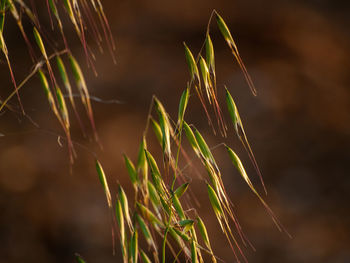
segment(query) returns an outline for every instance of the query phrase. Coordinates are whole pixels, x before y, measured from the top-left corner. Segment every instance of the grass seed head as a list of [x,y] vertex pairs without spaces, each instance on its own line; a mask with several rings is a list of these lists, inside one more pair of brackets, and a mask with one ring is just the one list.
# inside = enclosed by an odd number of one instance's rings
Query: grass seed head
[[44,58],[47,60],[48,58],[43,42],[41,37],[40,34],[36,28],[37,27],[33,27],[33,33],[37,44]]
[[59,17],[58,14],[57,8],[54,0],[48,0],[48,1],[51,11],[55,16],[57,18]]
[[227,26],[223,19],[220,15],[216,13],[216,16],[217,24],[221,33],[226,41],[230,47],[231,48],[233,48],[237,53],[237,48],[234,41],[230,31]]
[[141,248],[140,250],[140,255],[142,259],[143,263],[152,263],[152,262],[147,255]]
[[226,100],[227,106],[232,122],[237,134],[239,131],[238,132],[238,127],[240,124],[240,117],[235,103],[231,95],[226,87],[225,86],[226,96]]
[[153,226],[156,226],[164,228],[164,224],[154,215],[154,213],[145,206],[138,202],[137,201],[136,205],[141,212],[144,218],[145,218],[151,222]]
[[120,199],[118,198],[117,197],[115,213],[117,221],[119,226],[120,234],[120,240],[122,251],[123,257],[124,259],[127,258],[127,244],[125,226],[124,219],[123,210]]
[[183,184],[174,191],[174,195],[175,195],[179,198],[185,193],[189,185],[189,183],[185,183]]
[[215,72],[215,64],[214,51],[213,44],[211,38],[209,34],[207,34],[206,41],[205,40],[206,52],[206,62],[209,67],[212,71],[213,72]]
[[149,245],[156,249],[155,243],[154,242],[150,231],[147,225],[143,219],[140,215],[136,213],[136,215],[135,213],[136,219],[146,240],[146,241],[148,244]]
[[5,11],[6,0],[5,2],[4,0],[0,2],[0,34],[2,34],[4,27],[5,15],[6,11],[5,13],[6,9]]
[[152,127],[152,128],[158,141],[160,144],[161,146],[163,142],[163,138],[162,131],[158,122],[151,117],[150,116],[150,120]]
[[191,80],[194,80],[195,78],[196,77],[199,81],[199,73],[197,65],[192,53],[188,47],[185,43],[182,44],[184,44],[186,60],[188,65],[191,77]]
[[107,200],[108,205],[111,209],[112,207],[112,200],[110,192],[107,181],[105,174],[101,165],[99,161],[97,159],[96,161],[96,168],[99,178],[101,184],[104,190]]
[[62,81],[68,93],[70,100],[73,101],[73,98],[71,86],[69,80],[66,69],[62,60],[60,56],[56,56],[56,61]]
[[184,220],[185,218],[185,216],[184,211],[180,202],[177,196],[175,195],[174,194],[172,198],[173,202],[173,205],[176,211],[179,216],[180,220]]
[[215,214],[219,215],[219,216],[223,215],[223,210],[219,199],[213,188],[208,184],[207,184],[209,199],[212,206],[214,210]]
[[123,214],[128,224],[130,230],[133,230],[133,227],[129,211],[129,208],[127,196],[123,188],[119,185],[119,190],[118,192],[122,208],[123,212]]
[[83,98],[88,95],[87,91],[87,87],[84,76],[80,67],[77,61],[73,56],[74,55],[69,54],[68,58],[69,58],[70,63],[74,78],[81,93],[82,91],[83,93]]
[[178,126],[182,125],[184,117],[184,116],[187,106],[189,98],[189,87],[187,87],[182,94],[180,99],[178,115]]
[[179,221],[179,224],[182,228],[183,226],[183,233],[185,233],[189,231],[191,228],[192,230],[192,228],[194,224],[194,220],[189,219],[186,219]]
[[201,55],[199,61],[202,77],[202,79],[204,83],[206,89],[208,94],[208,91],[210,87],[210,78],[209,69],[203,57]]
[[205,159],[209,161],[216,166],[216,163],[214,158],[210,150],[210,149],[205,141],[203,137],[197,129],[195,129],[194,134],[200,150],[201,154],[203,155]]
[[240,174],[249,186],[255,193],[256,191],[254,187],[253,187],[252,183],[249,178],[245,170],[241,161],[238,156],[230,147],[226,146],[226,148],[228,152],[230,158],[233,164],[236,168]]
[[70,128],[69,116],[67,108],[64,97],[63,96],[61,89],[57,86],[56,87],[56,95],[58,103],[58,104],[61,114],[65,127],[67,130],[67,132]]
[[130,241],[130,253],[132,261],[132,263],[137,263],[138,259],[138,233],[136,229],[135,230]]
[[86,262],[79,254],[75,253],[75,258],[77,263],[86,263]]
[[156,109],[158,113],[159,119],[159,123],[162,133],[162,143],[163,153],[165,153],[169,156],[171,156],[171,151],[170,136],[172,133],[172,128],[170,122],[168,118],[168,115],[160,101],[159,101],[156,97],[154,101],[155,103]]
[[207,230],[204,223],[200,217],[197,217],[197,225],[200,233],[205,244],[207,248],[210,248],[210,244],[209,237],[207,231]]
[[185,121],[183,126],[185,131],[185,133],[187,138],[191,146],[197,155],[198,156],[200,156],[200,149],[198,143],[192,130],[188,124]]
[[56,116],[59,120],[61,123],[61,118],[58,112],[57,106],[51,91],[46,77],[44,73],[39,68],[38,72],[40,80],[41,83],[47,98],[50,106],[52,110]]
[[152,182],[148,181],[147,183],[148,191],[150,198],[151,201],[154,207],[158,208],[160,205],[160,201],[159,196],[155,187]]
[[139,181],[138,177],[137,172],[134,165],[130,159],[128,158],[126,154],[123,155],[126,167],[132,183],[135,189],[137,189],[137,185],[139,182]]
[[179,229],[175,228],[172,227],[172,229],[176,234],[179,237],[184,241],[187,242],[191,241],[191,238],[186,234],[184,234],[188,231],[180,231]]

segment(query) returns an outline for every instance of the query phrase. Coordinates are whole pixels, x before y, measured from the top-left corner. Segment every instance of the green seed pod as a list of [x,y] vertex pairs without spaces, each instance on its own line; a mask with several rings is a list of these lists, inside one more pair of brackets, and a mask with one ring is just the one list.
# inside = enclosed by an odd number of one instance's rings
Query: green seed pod
[[191,80],[194,80],[195,76],[199,81],[199,73],[198,68],[192,53],[185,43],[183,43],[185,48],[185,53],[186,59],[189,69],[191,77]]
[[184,119],[184,115],[186,110],[189,98],[189,87],[187,87],[183,93],[180,99],[178,115],[178,124],[179,126],[182,125],[183,119]]
[[223,210],[219,199],[216,194],[213,188],[208,184],[207,185],[209,198],[212,206],[216,214],[221,216],[223,214]]
[[139,181],[135,167],[131,160],[128,158],[126,154],[123,154],[124,159],[126,167],[132,183],[136,191],[137,188],[137,185]]
[[110,192],[107,181],[105,175],[105,174],[101,165],[99,161],[97,159],[96,162],[96,168],[99,178],[101,184],[104,190],[107,200],[108,205],[111,209],[112,207],[112,200]]
[[42,54],[46,60],[48,59],[46,51],[41,37],[40,34],[36,28],[37,27],[33,27],[33,33],[37,44]]

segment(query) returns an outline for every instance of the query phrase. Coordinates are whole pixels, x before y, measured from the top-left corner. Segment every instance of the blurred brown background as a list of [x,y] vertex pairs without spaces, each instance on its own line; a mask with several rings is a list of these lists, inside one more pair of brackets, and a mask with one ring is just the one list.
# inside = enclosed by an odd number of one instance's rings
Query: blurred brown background
[[[114,193],[118,180],[132,194],[121,156],[124,151],[135,161],[138,146],[146,121],[148,107],[153,93],[159,98],[172,116],[176,117],[179,97],[189,77],[182,42],[186,42],[194,53],[198,52],[205,37],[206,24],[214,7],[225,19],[236,41],[242,57],[258,89],[258,97],[254,98],[214,23],[211,28],[215,50],[220,101],[224,102],[223,84],[227,85],[236,100],[249,138],[264,177],[269,193],[266,199],[293,237],[289,239],[277,230],[263,208],[232,167],[222,147],[213,151],[221,165],[225,183],[243,227],[257,251],[245,250],[249,262],[324,262],[334,263],[350,262],[349,221],[349,193],[350,187],[349,167],[350,162],[349,145],[350,124],[349,55],[349,2],[324,0],[302,1],[263,1],[257,0],[203,1],[148,1],[104,0],[104,5],[117,45],[117,66],[113,64],[107,52],[103,55],[97,54],[97,78],[86,68],[83,51],[69,23],[65,25],[72,49],[84,68],[91,94],[104,99],[118,99],[120,104],[93,103],[98,130],[104,150],[83,138],[72,114],[74,140],[96,152],[104,167]],[[0,150],[0,262],[74,262],[73,253],[78,252],[89,262],[121,262],[118,245],[116,257],[112,255],[112,246],[109,215],[104,196],[94,168],[93,156],[81,147],[77,147],[79,156],[70,175],[66,148],[58,146],[56,134],[61,130],[49,108],[37,78],[33,78],[20,92],[27,113],[40,125],[40,130],[18,114],[6,111],[0,117]],[[262,190],[247,156],[235,137],[231,126],[229,138],[225,140],[212,134],[196,96],[192,96],[186,119],[195,124],[208,139],[212,147],[224,140],[237,151],[258,188]],[[193,176],[193,188],[203,205],[198,209],[208,223],[214,251],[227,262],[233,262],[233,256],[208,204],[204,183]],[[11,18],[6,21],[5,34],[17,79],[23,79],[32,66],[20,34]],[[1,57],[1,99],[13,91],[5,60]],[[43,13],[41,17],[44,24],[49,20]],[[39,9],[45,7],[41,1],[36,1]],[[31,25],[25,25],[27,31],[31,34]],[[12,105],[18,103],[13,98]]]

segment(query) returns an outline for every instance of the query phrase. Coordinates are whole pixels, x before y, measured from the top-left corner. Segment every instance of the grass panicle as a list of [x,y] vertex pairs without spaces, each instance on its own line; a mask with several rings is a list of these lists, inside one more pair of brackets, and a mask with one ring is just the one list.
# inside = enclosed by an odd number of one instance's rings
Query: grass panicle
[[[191,94],[191,89],[194,88],[205,111],[209,125],[216,134],[206,103],[213,109],[222,136],[225,137],[227,129],[219,101],[220,93],[216,84],[214,45],[209,33],[210,20],[215,17],[220,31],[239,64],[254,95],[256,94],[254,87],[242,61],[230,31],[221,16],[214,9],[208,25],[205,41],[197,56],[193,54],[184,42],[185,56],[190,74],[190,79],[179,100],[177,119],[173,119],[159,99],[153,96],[150,106],[145,129],[140,143],[137,161],[135,165],[124,153],[124,160],[130,179],[135,191],[134,210],[130,208],[124,190],[119,186],[116,210],[117,221],[119,226],[124,262],[136,262],[139,255],[144,263],[152,262],[147,254],[152,253],[154,262],[166,262],[167,247],[173,255],[174,262],[180,262],[180,256],[187,262],[195,262],[202,263],[206,261],[205,255],[210,258],[211,262],[217,263],[218,258],[213,251],[205,224],[198,214],[197,207],[192,204],[194,200],[191,196],[191,186],[188,174],[182,166],[182,157],[187,163],[192,162],[182,144],[182,135],[186,137],[191,148],[207,173],[207,179],[200,175],[198,179],[206,185],[209,202],[225,238],[233,253],[235,262],[248,262],[241,247],[250,245],[254,249],[244,233],[234,212],[232,203],[226,191],[219,165],[216,161],[211,148],[202,133],[191,124],[186,123],[185,114]],[[229,91],[225,87],[226,105],[236,133],[246,149],[260,177],[261,175],[247,139],[237,107]],[[225,145],[233,164],[253,192],[258,198],[269,213],[279,229],[283,229],[279,221],[254,187],[245,170],[238,156],[226,144],[222,143],[214,147]],[[148,132],[151,128],[159,144],[163,158],[160,162],[157,155],[153,155],[147,147]],[[139,248],[138,236],[140,231],[149,248]],[[163,240],[158,249],[155,235]],[[201,243],[197,238],[197,230],[200,235]],[[131,240],[126,241],[127,231]],[[205,56],[201,53],[205,47]],[[133,223],[129,215],[133,214]],[[128,230],[124,225],[127,221]],[[206,93],[206,99],[202,96]],[[161,161],[164,165],[158,165]],[[175,132],[172,125],[176,127]]]
[[[233,205],[226,192],[222,174],[207,140],[195,126],[186,122],[186,112],[191,94],[196,93],[214,135],[219,131],[223,137],[227,137],[227,127],[221,107],[221,88],[217,86],[215,52],[210,30],[212,19],[216,19],[217,26],[240,68],[253,95],[257,94],[254,84],[244,64],[231,32],[222,17],[214,10],[209,20],[204,42],[198,53],[194,55],[186,43],[183,43],[190,78],[179,100],[178,112],[174,119],[157,97],[153,96],[144,133],[140,143],[137,159],[134,164],[127,155],[123,155],[125,166],[135,193],[134,203],[130,204],[127,195],[122,186],[118,184],[116,198],[112,201],[112,195],[104,172],[100,162],[95,160],[96,170],[112,215],[112,233],[114,242],[114,229],[118,229],[118,234],[124,263],[137,263],[140,257],[144,263],[155,262],[165,263],[167,247],[173,255],[174,262],[180,262],[181,256],[187,262],[202,263],[206,260],[204,253],[215,263],[217,259],[212,249],[207,230],[194,203],[191,180],[199,180],[207,189],[210,204],[222,231],[233,252],[235,261],[248,261],[239,246],[249,244],[233,211]],[[71,164],[76,156],[71,137],[72,120],[68,106],[72,107],[84,135],[85,130],[78,114],[77,105],[73,95],[73,87],[78,90],[81,102],[88,117],[95,141],[99,142],[90,95],[83,71],[78,61],[70,50],[68,40],[65,35],[65,15],[84,49],[87,67],[97,75],[94,65],[95,56],[88,40],[92,38],[98,48],[103,52],[103,38],[114,62],[115,43],[102,4],[100,0],[47,0],[46,4],[52,30],[57,28],[64,45],[62,51],[40,22],[33,4],[29,8],[23,0],[0,0],[0,49],[6,60],[14,90],[0,105],[0,112],[15,94],[24,116],[24,111],[18,90],[34,75],[38,74],[50,108],[63,130],[67,141]],[[29,54],[35,66],[33,71],[18,86],[11,66],[9,52],[3,33],[7,27],[4,19],[8,14],[12,16],[27,46]],[[225,86],[226,106],[236,134],[246,150],[266,192],[260,171],[250,146],[236,105],[231,94]],[[237,154],[225,144],[229,157],[241,176],[266,209],[279,229],[287,232],[254,186]],[[195,178],[185,169],[191,161],[182,140],[184,134],[200,164],[207,172],[207,178],[201,175]],[[157,152],[147,148],[148,130],[150,125],[161,148],[163,160],[153,153]],[[36,47],[40,52],[41,61],[37,57],[23,25],[23,16],[29,17]],[[51,59],[56,59],[56,68],[61,79],[59,84],[51,64]],[[85,262],[80,256],[76,255],[76,262]],[[142,240],[146,241],[148,248],[144,249]],[[161,246],[157,244],[158,238],[163,240]],[[75,82],[68,79],[71,72]],[[65,58],[69,60],[69,66],[64,63]],[[200,237],[198,242],[196,229]],[[50,77],[48,81],[44,72]],[[66,104],[65,97],[70,103]],[[240,241],[235,236],[240,236]],[[231,227],[232,221],[235,227]]]

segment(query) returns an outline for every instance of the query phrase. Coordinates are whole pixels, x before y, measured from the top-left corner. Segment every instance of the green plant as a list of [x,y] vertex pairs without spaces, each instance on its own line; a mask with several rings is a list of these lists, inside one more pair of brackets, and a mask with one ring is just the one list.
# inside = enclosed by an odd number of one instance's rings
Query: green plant
[[[223,113],[227,111],[238,138],[246,150],[266,192],[265,186],[250,146],[236,105],[228,89],[216,86],[215,56],[213,44],[210,35],[210,26],[214,18],[222,35],[243,73],[249,87],[253,95],[257,94],[255,87],[241,58],[237,47],[229,30],[222,17],[214,10],[209,19],[205,41],[197,56],[194,56],[189,47],[184,43],[185,54],[190,74],[190,79],[180,98],[177,118],[172,118],[157,97],[153,96],[150,106],[146,127],[140,144],[138,159],[133,162],[128,156],[124,155],[125,165],[135,192],[134,202],[130,205],[123,187],[119,185],[116,200],[112,194],[100,162],[96,160],[96,169],[105,193],[113,224],[112,229],[119,237],[124,262],[138,262],[139,257],[145,262],[166,262],[166,247],[172,252],[174,262],[180,262],[180,258],[194,262],[203,262],[206,253],[213,263],[219,261],[212,248],[205,224],[196,210],[191,194],[191,183],[184,175],[180,162],[181,158],[190,163],[184,146],[186,140],[207,173],[206,177],[201,177],[202,185],[207,189],[208,198],[221,229],[227,240],[237,261],[247,261],[241,246],[250,243],[244,234],[233,210],[232,204],[226,192],[222,174],[210,147],[198,129],[192,124],[187,124],[185,116],[191,95],[196,94],[201,103],[213,132],[226,137],[228,128]],[[58,72],[72,108],[79,123],[81,121],[76,109],[72,88],[65,62],[61,57],[65,56],[87,115],[96,141],[98,140],[88,88],[83,74],[77,61],[71,53],[64,33],[63,26],[55,0],[47,0],[48,12],[54,16],[65,48],[48,56],[45,40],[46,36],[42,31],[38,18],[24,2],[19,0],[0,0],[0,47],[7,62],[14,87],[14,91],[1,103],[0,111],[6,107],[10,109],[9,100],[16,95],[23,115],[26,115],[18,92],[33,75],[38,74],[51,109],[65,132],[71,164],[76,156],[70,130],[70,120],[65,97],[58,83],[51,61],[55,59]],[[100,47],[102,38],[93,19],[89,15],[94,10],[104,33],[107,44],[112,54],[115,47],[100,0],[66,0],[61,2],[83,46],[88,64],[94,73],[94,56],[86,41],[84,16],[80,10],[84,10],[95,39]],[[3,35],[5,16],[8,12],[14,17],[26,43],[35,65],[34,70],[17,86]],[[225,147],[232,163],[252,191],[262,203],[280,231],[284,231],[288,234],[250,180],[239,157],[228,145],[222,142],[219,146]],[[33,25],[33,33],[36,45],[43,59],[37,60],[34,50],[23,28],[21,18],[18,14],[17,7],[24,11]],[[148,145],[148,137],[152,129],[162,150],[162,158],[158,158],[150,152]],[[227,110],[223,110],[218,98],[219,91],[225,92]],[[138,241],[142,236],[149,248],[141,248]],[[77,262],[85,262],[80,256],[76,255]],[[44,71],[48,71],[49,81]],[[216,123],[211,118],[213,112]],[[52,17],[50,25],[54,25]]]
[[[166,262],[166,246],[172,253],[175,261],[179,262],[179,255],[183,253],[185,259],[194,262],[204,262],[203,253],[209,254],[212,262],[219,261],[211,247],[205,224],[196,211],[190,192],[191,184],[183,174],[183,170],[179,165],[180,158],[188,158],[183,146],[183,134],[207,172],[207,177],[201,178],[208,192],[208,200],[212,207],[216,218],[233,252],[237,262],[247,261],[240,244],[251,244],[245,236],[233,211],[232,203],[227,195],[220,170],[210,148],[201,134],[193,124],[189,124],[184,120],[189,100],[194,90],[202,104],[214,133],[218,129],[225,138],[227,129],[217,97],[214,50],[209,31],[211,20],[215,17],[218,26],[234,57],[242,70],[253,95],[257,95],[255,88],[239,54],[238,50],[229,30],[221,16],[214,10],[209,20],[205,41],[199,53],[195,59],[188,46],[184,43],[186,58],[190,73],[190,80],[180,99],[177,119],[171,118],[158,98],[154,96],[151,103],[147,123],[139,149],[138,159],[133,162],[124,154],[125,164],[135,192],[135,202],[129,207],[126,194],[120,184],[116,201],[115,214],[124,262],[137,262],[139,254],[144,262],[151,262],[151,258],[156,262]],[[266,193],[266,191],[261,175],[250,146],[237,108],[229,91],[225,87],[226,101],[226,106],[238,138],[245,148],[259,176]],[[225,147],[234,166],[252,191],[261,202],[268,212],[279,230],[284,231],[289,235],[253,185],[247,174],[239,157],[228,145],[222,143],[221,146]],[[146,145],[151,126],[162,150],[162,159],[157,161]],[[110,192],[100,163],[96,161],[97,170],[108,201],[109,207],[112,211]],[[139,232],[142,234],[149,248],[147,252],[139,247],[138,242]],[[214,112],[217,122],[216,128],[210,116],[210,108]],[[155,233],[163,240],[157,245]],[[231,228],[231,222],[235,227],[235,232]]]
[[[76,108],[71,85],[64,61],[63,56],[69,61],[70,74],[72,74],[83,105],[90,122],[96,142],[98,140],[89,93],[83,73],[77,61],[70,50],[69,45],[65,36],[63,24],[61,18],[61,11],[64,11],[69,18],[72,25],[83,47],[88,65],[95,74],[97,74],[94,64],[95,56],[88,43],[86,33],[88,26],[93,39],[102,52],[102,43],[103,39],[100,30],[103,29],[104,37],[111,54],[112,59],[115,61],[114,55],[115,45],[102,4],[100,0],[65,0],[61,1],[51,0],[46,0],[50,22],[52,29],[58,27],[64,48],[57,50],[58,38],[55,46],[50,39],[51,38],[45,30],[40,22],[34,3],[31,0],[31,8],[22,0],[0,0],[0,50],[6,59],[14,88],[14,90],[5,100],[1,101],[0,112],[6,108],[13,110],[9,103],[12,97],[16,95],[23,115],[28,117],[24,109],[20,98],[19,91],[34,75],[38,74],[51,109],[54,113],[64,132],[68,145],[70,162],[73,163],[75,155],[76,156],[70,133],[70,121],[64,96],[60,87],[62,83],[68,96],[71,105],[84,134],[85,132]],[[9,54],[4,35],[6,28],[5,23],[7,15],[13,16],[28,48],[29,54],[34,64],[34,68],[24,79],[20,84],[17,84],[10,60]],[[40,52],[41,57],[38,58],[33,45],[30,41],[24,29],[22,20],[28,19],[32,26],[35,43]],[[56,76],[52,62],[55,58],[56,64],[61,81]],[[50,78],[48,81],[45,72],[46,70]],[[53,50],[50,56],[47,50]],[[25,18],[20,14],[25,13]],[[97,25],[96,18],[99,22]]]

